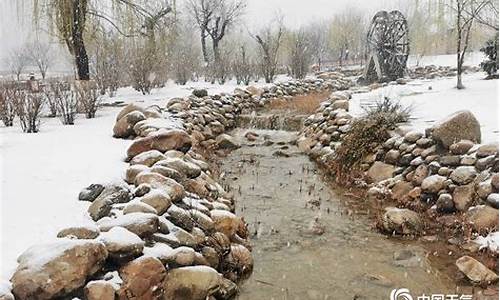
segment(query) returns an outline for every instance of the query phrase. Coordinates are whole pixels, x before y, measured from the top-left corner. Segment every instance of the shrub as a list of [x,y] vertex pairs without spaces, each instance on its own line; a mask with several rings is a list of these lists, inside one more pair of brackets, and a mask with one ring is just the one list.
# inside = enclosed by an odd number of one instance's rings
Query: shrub
[[9,94],[12,92],[12,88],[8,86],[4,84],[0,86],[0,117],[5,126],[8,127],[13,126],[13,122],[15,117],[15,109],[13,99],[11,95]]
[[40,125],[40,119],[43,108],[45,101],[45,96],[41,93],[30,93],[26,91],[19,88],[13,90],[11,95],[13,100],[15,111],[18,116],[20,120],[20,124],[23,132],[30,133],[35,133],[39,131]]
[[345,180],[349,178],[359,170],[359,165],[363,158],[370,154],[390,137],[389,131],[395,129],[399,123],[408,122],[410,115],[411,107],[405,107],[398,102],[394,102],[388,98],[384,98],[384,100],[377,102],[375,106],[365,110],[365,114],[358,118],[352,120],[349,130],[346,134],[335,154],[334,160],[330,166],[336,174],[339,181]]
[[488,75],[487,79],[498,78],[499,61],[498,56],[498,35],[496,35],[495,38],[488,40],[483,48],[479,49],[487,56],[487,60],[481,63],[482,68]]
[[59,113],[61,121],[64,125],[74,125],[75,116],[77,112],[78,99],[77,98],[76,93],[71,90],[71,85],[68,83],[58,82],[54,82],[50,84],[50,88],[51,92],[48,97],[50,98],[52,102],[56,103],[58,113]]
[[102,96],[99,90],[97,85],[91,82],[80,82],[77,88],[78,98],[78,102],[82,111],[84,112],[87,119],[94,118],[102,100]]

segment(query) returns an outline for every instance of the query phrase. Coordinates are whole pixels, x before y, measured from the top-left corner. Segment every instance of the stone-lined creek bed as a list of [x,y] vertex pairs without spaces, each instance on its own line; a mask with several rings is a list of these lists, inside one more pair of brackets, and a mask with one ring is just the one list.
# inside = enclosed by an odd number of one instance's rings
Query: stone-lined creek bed
[[[238,299],[386,299],[391,289],[403,286],[416,293],[455,292],[454,282],[431,266],[426,256],[427,251],[415,242],[405,242],[387,238],[374,230],[369,216],[355,211],[359,204],[359,199],[346,197],[339,191],[333,189],[314,163],[294,144],[298,133],[272,130],[237,129],[230,132],[242,146],[220,159],[220,171],[223,175],[223,182],[237,198],[236,213],[243,216],[248,223],[254,261],[254,271],[250,278],[242,284]],[[250,142],[244,135],[256,136]]]

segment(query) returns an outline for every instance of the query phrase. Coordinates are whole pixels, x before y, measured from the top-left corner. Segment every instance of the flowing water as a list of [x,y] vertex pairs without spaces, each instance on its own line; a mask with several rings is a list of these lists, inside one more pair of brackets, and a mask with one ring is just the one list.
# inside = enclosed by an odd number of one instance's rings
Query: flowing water
[[259,135],[257,140],[250,142],[243,136],[250,130],[236,129],[231,133],[242,143],[242,147],[230,153],[220,164],[225,184],[231,188],[237,200],[237,214],[244,216],[249,225],[255,265],[252,276],[242,284],[239,299],[388,299],[392,288],[408,288],[415,299],[418,295],[434,293],[445,294],[454,290],[454,283],[447,277],[431,268],[427,261],[425,251],[418,244],[390,239],[376,232],[366,214],[352,212],[349,208],[349,201],[363,201],[340,195],[325,182],[313,162],[289,142],[295,138],[294,132],[263,130],[251,130]]

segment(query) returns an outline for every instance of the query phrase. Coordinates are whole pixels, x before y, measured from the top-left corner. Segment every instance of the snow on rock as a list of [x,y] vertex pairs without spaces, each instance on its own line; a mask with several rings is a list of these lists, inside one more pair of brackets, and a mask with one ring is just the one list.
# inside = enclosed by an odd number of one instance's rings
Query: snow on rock
[[484,248],[488,249],[492,252],[497,253],[499,252],[500,242],[500,235],[498,231],[497,232],[493,232],[489,233],[486,237],[480,236],[477,237],[474,241],[475,243],[479,245],[479,249],[484,249]]
[[0,299],[7,300],[14,300],[14,297],[12,293],[11,292],[12,288],[12,284],[8,281],[0,280]]

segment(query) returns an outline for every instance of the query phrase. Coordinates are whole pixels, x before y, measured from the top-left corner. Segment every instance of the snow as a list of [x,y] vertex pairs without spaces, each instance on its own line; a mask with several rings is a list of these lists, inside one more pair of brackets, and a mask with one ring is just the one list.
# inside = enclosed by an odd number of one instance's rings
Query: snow
[[488,249],[492,252],[497,253],[499,252],[500,242],[500,235],[498,231],[497,232],[493,232],[489,233],[486,237],[480,236],[479,236],[473,241],[476,243],[481,247],[478,249],[484,249],[484,248]]
[[[14,298],[11,292],[12,288],[12,284],[8,281],[0,279],[0,298],[5,299],[14,299]],[[3,297],[5,298],[2,298]]]
[[107,245],[112,243],[114,248],[118,248],[127,247],[131,245],[143,245],[144,241],[135,234],[126,229],[122,227],[113,227],[108,232],[104,232],[97,238],[102,242]]
[[366,93],[354,94],[350,102],[350,112],[356,116],[364,112],[363,108],[386,97],[399,100],[401,104],[412,107],[410,127],[418,131],[422,131],[450,114],[460,110],[470,110],[476,117],[481,125],[482,143],[498,142],[498,80],[483,80],[486,74],[479,72],[465,75],[462,80],[467,89],[459,90],[455,88],[457,78],[442,78],[431,80],[414,80],[405,85],[391,85]]
[[[450,54],[446,55],[442,55],[424,56],[419,60],[419,66],[433,65],[440,66],[445,66],[456,67],[457,63],[457,58],[456,54]],[[482,61],[486,58],[482,52],[477,51],[475,52],[471,52],[466,54],[464,61],[464,65],[469,66],[479,66]],[[417,57],[411,54],[408,60],[408,66],[412,67],[417,65]]]
[[[16,258],[31,245],[39,244],[55,238],[58,231],[66,227],[76,226],[90,221],[87,212],[89,202],[78,201],[78,194],[81,189],[92,183],[101,183],[121,179],[126,166],[124,160],[127,147],[132,141],[112,138],[112,129],[115,123],[115,118],[122,107],[104,107],[98,113],[97,118],[88,120],[79,116],[74,126],[63,126],[58,118],[42,118],[41,132],[34,134],[24,134],[18,126],[7,128],[0,126],[0,217],[1,221],[0,242],[0,277],[7,279],[12,275],[17,265]],[[155,105],[162,107],[173,97],[183,97],[189,95],[196,88],[206,88],[210,94],[226,92],[231,93],[237,85],[232,81],[225,85],[212,84],[204,82],[192,82],[183,87],[170,82],[163,88],[153,90],[151,95],[142,95],[131,88],[119,89],[115,97],[103,99],[108,103],[119,101],[126,103],[137,102],[144,106]]]

